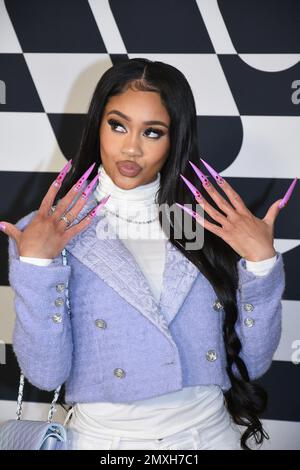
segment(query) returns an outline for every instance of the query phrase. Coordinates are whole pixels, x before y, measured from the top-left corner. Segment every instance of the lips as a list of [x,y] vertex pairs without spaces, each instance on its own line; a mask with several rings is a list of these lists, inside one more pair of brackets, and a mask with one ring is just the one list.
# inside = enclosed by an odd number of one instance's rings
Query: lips
[[134,177],[135,176],[140,173],[140,172],[142,169],[137,163],[129,161],[120,161],[122,162],[117,162],[117,166],[119,170],[120,173],[124,176]]

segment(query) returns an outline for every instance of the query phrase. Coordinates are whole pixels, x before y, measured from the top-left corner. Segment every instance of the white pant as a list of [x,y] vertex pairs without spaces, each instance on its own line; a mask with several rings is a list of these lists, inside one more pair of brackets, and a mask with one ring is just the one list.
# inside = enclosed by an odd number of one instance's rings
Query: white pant
[[161,439],[142,439],[130,438],[118,435],[116,436],[107,434],[83,432],[76,427],[76,422],[71,420],[66,427],[67,427],[69,442],[69,448],[73,450],[98,450],[121,449],[135,449],[178,450],[241,450],[240,443],[240,431],[237,425],[233,423],[228,412],[224,407],[221,417],[219,414],[215,422],[211,421],[208,425],[199,420],[199,424],[193,425],[181,431]]

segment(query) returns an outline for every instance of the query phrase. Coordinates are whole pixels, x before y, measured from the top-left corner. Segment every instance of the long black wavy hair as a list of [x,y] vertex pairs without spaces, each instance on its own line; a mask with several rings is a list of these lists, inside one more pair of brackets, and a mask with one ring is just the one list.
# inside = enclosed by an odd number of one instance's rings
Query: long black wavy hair
[[[191,88],[184,75],[176,68],[166,63],[140,58],[133,58],[115,64],[104,73],[97,84],[90,102],[80,143],[77,153],[73,159],[73,164],[55,199],[63,197],[89,167],[92,163],[97,162],[89,178],[96,176],[101,159],[99,137],[99,130],[104,108],[110,97],[122,93],[129,87],[139,90],[158,92],[171,120],[170,127],[170,149],[169,154],[160,172],[161,176],[156,202],[161,206],[172,206],[176,202],[190,205],[196,211],[195,199],[180,177],[181,172],[196,186],[200,183],[188,162],[190,160],[199,166],[199,155],[197,145],[197,119],[195,103]],[[227,361],[227,372],[232,386],[224,394],[228,410],[236,424],[247,427],[241,436],[241,448],[251,450],[247,443],[249,438],[254,438],[257,444],[261,444],[268,436],[262,426],[260,418],[267,405],[267,395],[264,389],[250,380],[246,365],[239,355],[242,346],[235,330],[235,325],[238,315],[237,298],[238,276],[237,263],[240,257],[227,243],[207,230],[204,230],[205,239],[203,248],[198,250],[189,250],[185,248],[187,240],[184,233],[181,240],[174,236],[176,222],[170,222],[169,239],[200,271],[208,279],[224,309],[223,335]],[[216,207],[213,201],[206,195],[210,203]],[[162,213],[159,220],[162,226]],[[234,366],[239,373],[234,373]]]

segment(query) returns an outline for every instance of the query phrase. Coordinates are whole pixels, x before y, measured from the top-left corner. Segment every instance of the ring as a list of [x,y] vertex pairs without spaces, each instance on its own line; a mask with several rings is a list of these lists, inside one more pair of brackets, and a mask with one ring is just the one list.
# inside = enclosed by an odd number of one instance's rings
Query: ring
[[68,227],[71,223],[71,220],[70,222],[66,215],[62,215],[64,216],[60,217],[60,220],[63,220],[66,224]]
[[73,212],[69,212],[69,217],[71,214],[71,220],[68,220],[70,219],[66,216],[68,215],[64,215],[60,217],[60,220],[63,220],[66,224],[68,226],[73,222],[75,218],[72,213]]
[[51,207],[49,211],[49,215],[50,215],[55,212],[56,209],[56,205],[55,205],[51,206]]

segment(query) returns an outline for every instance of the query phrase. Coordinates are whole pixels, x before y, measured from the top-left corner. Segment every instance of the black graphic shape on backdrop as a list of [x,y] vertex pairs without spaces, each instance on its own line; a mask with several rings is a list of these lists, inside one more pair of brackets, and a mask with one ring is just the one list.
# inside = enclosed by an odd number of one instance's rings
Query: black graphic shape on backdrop
[[106,49],[88,2],[85,0],[78,0],[74,1],[68,0],[26,0],[26,2],[21,2],[18,0],[10,0],[5,2],[6,7],[23,52],[48,53],[107,53]]
[[124,43],[128,53],[174,53],[178,54],[183,53],[213,53],[214,50],[198,7],[195,1],[177,1],[173,2],[157,0],[152,0],[148,4],[139,0],[124,1],[116,0],[110,0],[110,6]]
[[0,79],[6,83],[6,104],[0,104],[0,111],[13,112],[44,112],[44,109],[31,76],[24,58],[23,54],[0,54]]
[[86,119],[86,114],[49,114],[48,112],[48,117],[56,137],[59,146],[61,150],[64,155],[68,160],[74,157],[78,150],[80,142],[81,136]]
[[289,300],[300,300],[299,277],[300,253],[300,245],[288,251],[283,255],[286,274],[286,286],[283,298]]
[[238,155],[242,144],[243,136],[243,129],[241,119],[239,116],[198,116],[197,120],[198,144],[200,155],[198,156],[211,163],[212,166],[217,165],[219,171],[225,170],[229,166],[231,165]]
[[[263,417],[266,419],[290,421],[300,421],[299,383],[299,366],[287,361],[273,361],[271,367],[262,378],[261,377],[258,381],[267,391],[269,395],[268,407]],[[293,351],[291,347],[291,355]]]
[[[6,172],[0,172],[0,185],[3,185],[0,189],[0,220],[7,221],[14,224],[20,219],[34,210],[37,210],[41,203],[44,196],[48,190],[57,173],[35,172]],[[7,235],[0,231],[0,286],[8,286],[8,239]]]
[[299,26],[300,8],[300,2],[297,0],[242,0],[218,0],[218,4],[233,44],[238,53],[300,53],[300,30]]
[[277,116],[300,116],[300,106],[293,103],[291,98],[294,91],[292,84],[296,79],[300,77],[300,62],[285,70],[274,72],[267,72],[256,69],[245,63],[241,58],[236,55],[218,55],[219,60],[222,67],[236,104],[241,115],[247,115],[264,116],[268,115]]

